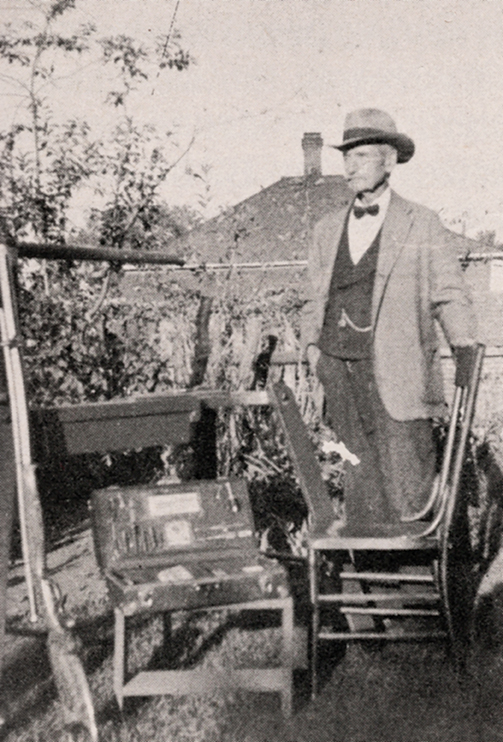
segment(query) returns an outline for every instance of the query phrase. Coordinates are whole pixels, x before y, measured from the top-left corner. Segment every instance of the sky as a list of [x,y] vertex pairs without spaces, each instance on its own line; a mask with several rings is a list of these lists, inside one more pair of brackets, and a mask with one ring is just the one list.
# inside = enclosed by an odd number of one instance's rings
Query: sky
[[[172,203],[197,203],[203,182],[189,174],[203,166],[211,198],[207,214],[238,202],[285,176],[303,174],[302,133],[320,131],[326,145],[341,141],[345,113],[360,107],[381,107],[393,116],[399,129],[413,138],[417,152],[409,164],[397,166],[392,183],[400,194],[439,211],[445,222],[472,235],[483,229],[494,229],[503,240],[503,4],[498,0],[208,0],[78,0],[71,22],[94,22],[103,33],[125,33],[145,39],[167,32],[176,8],[175,25],[195,62],[185,73],[170,72],[152,80],[134,97],[133,112],[142,120],[177,132],[181,152],[193,140],[191,148],[175,169],[166,188],[166,196]],[[87,117],[95,126],[104,126],[111,114],[102,104],[106,81],[96,67],[83,72],[69,67],[67,80],[61,80],[53,94],[60,99],[61,111]],[[33,0],[0,0],[1,19],[18,21],[34,11]],[[327,146],[323,151],[323,174],[342,173],[341,153]],[[13,100],[0,85],[1,124],[14,115]]]

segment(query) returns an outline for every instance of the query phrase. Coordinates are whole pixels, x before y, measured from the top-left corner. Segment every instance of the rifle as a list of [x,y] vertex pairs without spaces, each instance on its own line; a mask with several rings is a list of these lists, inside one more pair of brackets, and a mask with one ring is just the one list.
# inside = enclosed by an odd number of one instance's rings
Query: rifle
[[93,704],[87,680],[78,651],[78,642],[69,629],[71,622],[64,617],[61,596],[58,586],[48,577],[46,565],[43,521],[35,468],[32,457],[29,417],[20,346],[20,332],[14,297],[12,258],[7,247],[0,243],[0,334],[5,366],[12,426],[16,475],[16,484],[22,548],[30,610],[30,621],[37,622],[42,612],[48,635],[48,651],[58,695],[63,707],[64,722],[69,738],[97,742],[98,736]]

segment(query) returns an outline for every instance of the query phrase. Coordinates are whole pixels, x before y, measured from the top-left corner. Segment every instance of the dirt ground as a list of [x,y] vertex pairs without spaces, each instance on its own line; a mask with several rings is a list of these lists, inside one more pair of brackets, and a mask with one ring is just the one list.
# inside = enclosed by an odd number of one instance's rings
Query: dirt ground
[[[503,587],[496,576],[485,590],[477,620],[478,634],[465,676],[457,677],[442,644],[389,645],[365,648],[361,645],[350,645],[344,654],[324,653],[321,692],[315,701],[310,700],[305,670],[296,672],[295,714],[291,720],[283,720],[276,695],[243,693],[201,702],[163,698],[130,701],[123,715],[119,715],[111,689],[112,615],[104,583],[99,574],[94,555],[91,532],[86,527],[49,552],[48,567],[68,598],[67,609],[77,620],[77,629],[83,643],[86,670],[96,706],[101,739],[152,742],[302,742],[493,742],[503,739],[503,599],[499,600]],[[8,591],[8,629],[4,697],[8,707],[7,742],[51,742],[59,738],[58,708],[45,649],[45,637],[27,623],[27,599],[21,564],[11,566]],[[243,642],[242,633],[234,641]]]

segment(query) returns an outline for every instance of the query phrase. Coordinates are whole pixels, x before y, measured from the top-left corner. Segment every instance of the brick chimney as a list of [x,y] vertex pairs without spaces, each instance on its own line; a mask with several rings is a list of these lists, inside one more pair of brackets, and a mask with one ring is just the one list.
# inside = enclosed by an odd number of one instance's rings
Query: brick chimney
[[320,133],[314,132],[307,133],[304,133],[302,140],[302,146],[304,154],[304,174],[306,177],[312,174],[320,175],[322,174],[321,163],[321,153],[323,145],[323,140]]

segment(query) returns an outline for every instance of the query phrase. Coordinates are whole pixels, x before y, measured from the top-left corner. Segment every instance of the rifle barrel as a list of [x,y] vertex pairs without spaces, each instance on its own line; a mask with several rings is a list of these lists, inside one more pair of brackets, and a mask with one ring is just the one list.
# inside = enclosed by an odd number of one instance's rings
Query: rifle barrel
[[151,252],[89,246],[80,246],[70,245],[60,246],[45,244],[23,242],[16,244],[15,249],[19,257],[51,259],[110,261],[122,263],[169,264],[183,266],[186,261],[182,258],[162,252]]

